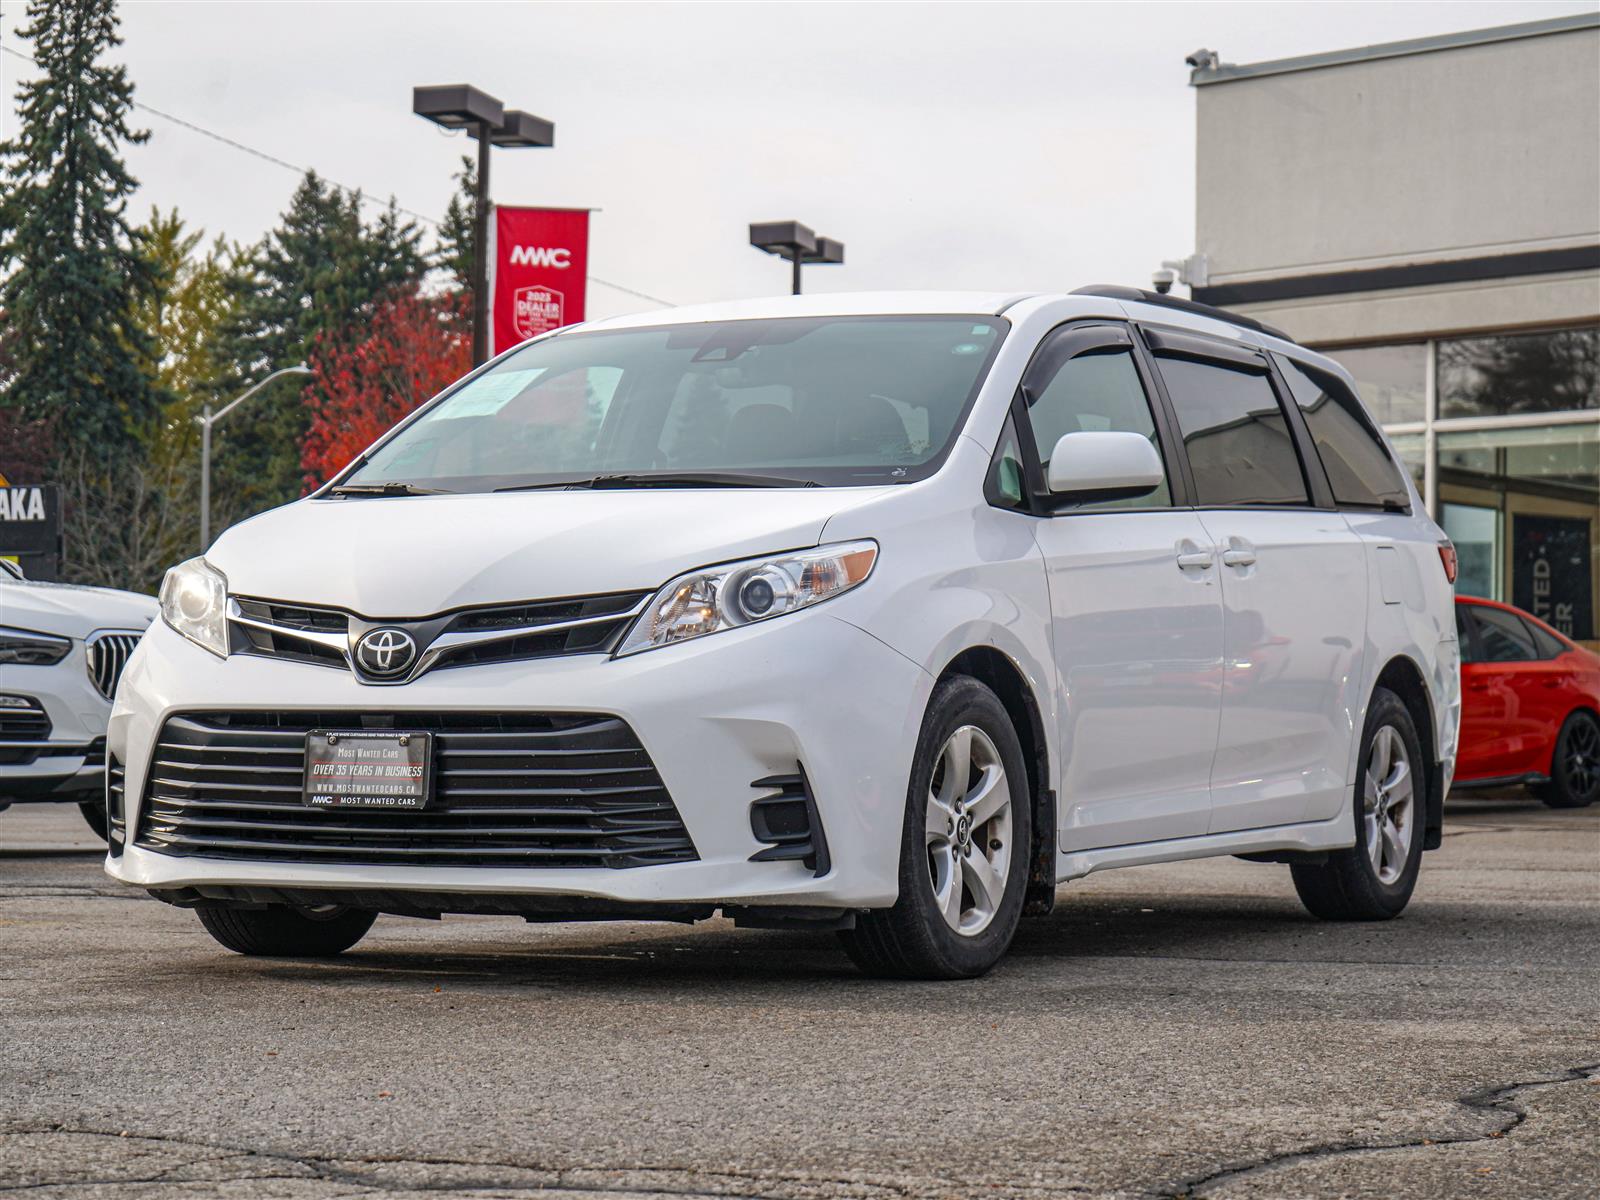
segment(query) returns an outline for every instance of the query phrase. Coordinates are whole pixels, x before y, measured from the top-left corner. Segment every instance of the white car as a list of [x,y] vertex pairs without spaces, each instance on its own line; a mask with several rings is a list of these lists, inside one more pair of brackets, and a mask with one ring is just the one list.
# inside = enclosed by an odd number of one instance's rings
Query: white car
[[0,810],[17,801],[77,802],[91,828],[105,837],[105,734],[117,681],[136,644],[159,612],[155,598],[124,591],[25,580],[13,562],[0,558]]
[[509,913],[535,920],[732,917],[737,923],[835,930],[866,971],[924,977],[974,976],[998,961],[1025,910],[1048,910],[1058,884],[1104,868],[1229,854],[1285,865],[1310,911],[1335,920],[1392,918],[1410,899],[1423,850],[1438,845],[1459,720],[1452,551],[1338,365],[1252,322],[1132,289],[1101,286],[1070,295],[898,294],[783,298],[613,319],[565,329],[507,352],[406,419],[320,492],[237,526],[164,582],[163,617],[131,660],[111,723],[111,875],[192,908],[221,944],[244,954],[331,955],[354,945],[378,914]]

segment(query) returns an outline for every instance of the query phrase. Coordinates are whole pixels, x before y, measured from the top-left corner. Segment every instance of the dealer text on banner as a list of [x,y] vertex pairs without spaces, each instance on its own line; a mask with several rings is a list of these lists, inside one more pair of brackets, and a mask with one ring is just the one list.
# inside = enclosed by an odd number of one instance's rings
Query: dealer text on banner
[[496,206],[493,296],[493,350],[497,353],[540,333],[585,319],[589,210],[530,208]]

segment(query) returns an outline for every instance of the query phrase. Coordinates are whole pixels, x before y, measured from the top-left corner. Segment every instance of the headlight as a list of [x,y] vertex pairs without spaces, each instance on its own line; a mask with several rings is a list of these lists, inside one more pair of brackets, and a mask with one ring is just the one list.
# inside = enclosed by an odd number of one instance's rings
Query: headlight
[[164,578],[160,593],[161,616],[170,627],[199,646],[221,657],[228,656],[228,637],[226,613],[227,579],[202,558],[194,558],[171,568]]
[[70,652],[71,644],[69,639],[50,634],[0,626],[0,665],[50,665],[60,661]]
[[655,648],[775,617],[837,596],[866,580],[873,568],[878,550],[876,542],[860,541],[718,566],[686,574],[668,583],[656,594],[615,653],[619,656]]

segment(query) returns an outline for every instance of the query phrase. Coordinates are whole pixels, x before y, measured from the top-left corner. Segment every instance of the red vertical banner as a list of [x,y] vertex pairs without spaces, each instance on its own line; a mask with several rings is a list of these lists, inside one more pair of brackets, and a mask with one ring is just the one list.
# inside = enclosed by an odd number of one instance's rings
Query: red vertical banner
[[541,333],[585,319],[589,210],[495,207],[495,243],[492,317],[493,351],[497,353]]

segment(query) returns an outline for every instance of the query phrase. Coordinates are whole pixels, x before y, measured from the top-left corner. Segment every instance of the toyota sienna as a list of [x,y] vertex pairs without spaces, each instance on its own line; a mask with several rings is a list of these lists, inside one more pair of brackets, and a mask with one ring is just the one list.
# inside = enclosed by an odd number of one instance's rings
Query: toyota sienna
[[1107,868],[1225,855],[1284,865],[1305,907],[1326,920],[1390,919],[1407,905],[1452,777],[1459,707],[1453,552],[1339,365],[1252,321],[1165,296],[1103,285],[1065,296],[944,294],[794,297],[631,316],[566,328],[509,350],[412,414],[312,496],[241,523],[165,579],[158,621],[129,662],[110,723],[110,874],[195,913],[221,945],[249,955],[331,955],[353,946],[381,914],[500,913],[531,920],[666,919],[836,931],[862,969],[887,976],[972,977],[998,961],[1024,914],[1049,911],[1058,884]]

